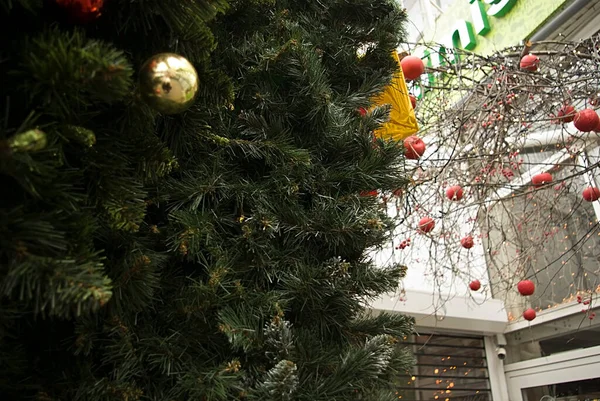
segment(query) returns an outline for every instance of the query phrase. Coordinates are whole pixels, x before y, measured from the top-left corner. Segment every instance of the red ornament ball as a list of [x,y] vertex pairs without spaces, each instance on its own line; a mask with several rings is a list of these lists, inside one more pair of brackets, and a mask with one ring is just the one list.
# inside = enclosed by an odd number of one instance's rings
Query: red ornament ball
[[358,111],[361,116],[365,116],[367,112],[365,108],[363,107],[359,107]]
[[586,108],[576,113],[574,119],[574,125],[579,131],[586,132],[590,132],[594,130],[600,124],[600,119],[597,113],[593,109]]
[[420,75],[424,73],[425,69],[424,64],[421,58],[414,56],[407,56],[401,59],[401,66],[404,77],[408,80],[414,80],[420,77]]
[[56,4],[64,9],[67,13],[70,19],[77,23],[85,23],[93,21],[101,15],[101,10],[103,6],[104,0],[55,0]]
[[583,190],[583,191],[582,195],[584,200],[589,201],[587,202],[592,202],[597,200],[600,199],[600,189],[596,187],[588,187]]
[[417,99],[414,95],[410,94],[412,95],[409,95],[410,101],[413,109],[415,109],[417,104]]
[[532,295],[535,291],[535,284],[530,280],[521,280],[517,285],[518,292],[523,296],[528,296]]
[[416,136],[408,136],[404,141],[405,153],[405,157],[408,159],[415,160],[420,158],[425,152],[426,146],[422,139]]
[[435,226],[435,222],[432,218],[428,217],[424,217],[419,221],[418,226],[418,231],[422,233],[427,233],[431,232],[434,228]]
[[537,187],[541,186],[548,183],[552,182],[552,175],[546,172],[544,173],[537,174],[532,177],[532,184]]
[[534,72],[532,71],[537,71],[540,59],[538,57],[532,54],[528,54],[528,55],[523,56],[520,61],[520,68],[523,70],[529,71]]
[[479,280],[474,280],[469,284],[469,288],[473,291],[477,291],[481,288],[481,284]]
[[460,201],[463,197],[463,189],[459,185],[455,185],[446,189],[446,195],[449,200],[456,201]]
[[469,235],[461,239],[460,242],[462,247],[468,249],[472,248],[474,246],[474,242],[473,237]]
[[525,310],[523,314],[524,319],[528,321],[531,321],[535,319],[536,317],[536,313],[534,309],[530,308],[526,310]]
[[571,122],[574,120],[576,112],[575,108],[571,105],[565,105],[559,109],[557,113],[557,120],[563,123],[566,123]]

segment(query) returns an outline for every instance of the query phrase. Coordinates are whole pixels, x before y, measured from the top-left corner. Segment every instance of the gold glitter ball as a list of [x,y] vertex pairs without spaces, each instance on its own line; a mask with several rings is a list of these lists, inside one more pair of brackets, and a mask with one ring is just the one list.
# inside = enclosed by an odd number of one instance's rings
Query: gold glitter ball
[[160,53],[147,60],[140,69],[139,79],[140,93],[144,101],[150,106],[161,113],[166,114],[177,114],[189,108],[193,103],[198,90],[198,76],[196,71],[192,64],[185,58],[179,55],[172,53]]

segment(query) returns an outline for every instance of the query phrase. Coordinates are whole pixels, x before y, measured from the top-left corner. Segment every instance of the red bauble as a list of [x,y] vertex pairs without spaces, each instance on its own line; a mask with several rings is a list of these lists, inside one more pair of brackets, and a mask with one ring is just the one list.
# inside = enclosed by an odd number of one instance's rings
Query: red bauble
[[525,311],[524,310],[523,316],[525,320],[530,321],[534,320],[536,317],[536,313],[534,309],[530,308]]
[[481,284],[479,280],[474,280],[469,284],[469,288],[473,291],[477,291],[481,288]]
[[474,246],[474,242],[473,237],[469,235],[461,239],[460,242],[463,248],[469,249],[473,247]]
[[582,195],[585,201],[592,202],[597,200],[600,199],[600,189],[596,187],[588,187],[583,190],[583,191]]
[[517,288],[519,293],[523,296],[528,296],[532,295],[535,291],[535,285],[532,281],[528,280],[523,280],[518,283]]
[[574,120],[574,125],[579,131],[586,132],[590,132],[594,130],[600,123],[600,119],[598,115],[594,110],[586,108],[576,113]]
[[424,73],[424,66],[423,62],[420,57],[412,56],[407,56],[401,59],[401,65],[404,76],[407,80],[414,80],[420,77],[420,75]]
[[66,10],[70,19],[77,23],[85,23],[90,22],[97,18],[101,15],[101,10],[103,6],[104,0],[55,0],[56,4]]
[[409,95],[410,101],[413,109],[417,108],[416,107],[417,102],[417,98],[413,95]]
[[546,172],[544,173],[537,174],[532,177],[532,184],[535,186],[541,186],[548,183],[552,182],[552,175]]
[[565,105],[559,109],[557,113],[557,120],[563,123],[567,123],[573,121],[575,117],[576,111],[574,107],[570,105]]
[[431,232],[434,228],[435,224],[434,220],[429,217],[424,217],[419,221],[418,226],[418,230],[422,233],[427,233]]
[[358,111],[361,116],[365,116],[367,112],[365,108],[363,107],[359,107]]
[[532,54],[528,54],[528,55],[523,56],[520,61],[520,67],[522,70],[531,71],[537,71],[540,59],[538,57]]
[[409,136],[404,140],[405,154],[405,158],[415,160],[420,158],[425,152],[426,146],[422,139],[416,136]]
[[463,194],[463,189],[459,185],[455,185],[446,189],[446,195],[449,200],[458,201],[462,200]]

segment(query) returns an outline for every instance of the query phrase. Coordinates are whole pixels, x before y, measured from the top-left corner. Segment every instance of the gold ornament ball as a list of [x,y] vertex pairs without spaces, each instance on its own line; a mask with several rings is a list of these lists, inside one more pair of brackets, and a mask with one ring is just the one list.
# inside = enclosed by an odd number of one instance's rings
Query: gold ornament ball
[[140,69],[139,79],[140,93],[144,101],[153,108],[163,114],[174,114],[182,112],[188,108],[194,103],[194,99],[198,90],[198,76],[196,71],[192,64],[185,58],[177,54],[171,53],[160,53],[147,60]]
[[24,152],[36,152],[42,150],[46,148],[48,142],[46,133],[38,129],[32,129],[25,132],[16,135],[12,137],[8,140],[8,144],[11,151],[15,153]]

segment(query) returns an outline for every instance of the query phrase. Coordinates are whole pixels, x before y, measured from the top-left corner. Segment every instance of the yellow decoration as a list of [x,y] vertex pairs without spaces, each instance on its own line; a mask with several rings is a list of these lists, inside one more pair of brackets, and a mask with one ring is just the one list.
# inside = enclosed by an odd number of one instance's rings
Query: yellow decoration
[[411,103],[408,90],[404,76],[400,67],[400,59],[397,53],[394,51],[394,57],[398,63],[399,68],[398,72],[393,78],[391,83],[382,94],[373,99],[375,105],[379,106],[387,104],[391,105],[389,120],[379,130],[375,131],[375,136],[385,140],[392,140],[397,141],[402,140],[415,133],[419,130],[417,121]]

